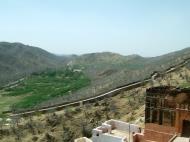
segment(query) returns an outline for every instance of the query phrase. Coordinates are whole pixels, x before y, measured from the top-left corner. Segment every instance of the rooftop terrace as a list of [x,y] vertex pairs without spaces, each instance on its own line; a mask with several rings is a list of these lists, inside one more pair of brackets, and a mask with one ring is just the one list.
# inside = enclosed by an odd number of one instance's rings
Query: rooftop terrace
[[93,129],[93,134],[92,138],[93,142],[128,142],[132,141],[132,135],[135,131],[137,133],[141,131],[141,128],[138,126],[133,124],[127,123],[120,121],[114,120],[110,120],[103,123],[102,126],[96,127],[98,128]]

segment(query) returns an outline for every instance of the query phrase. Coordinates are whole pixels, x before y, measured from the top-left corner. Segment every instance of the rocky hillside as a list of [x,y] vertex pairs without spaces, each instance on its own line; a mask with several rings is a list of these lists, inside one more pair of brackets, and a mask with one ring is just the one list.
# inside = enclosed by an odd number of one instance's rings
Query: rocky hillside
[[[15,125],[8,126],[3,124],[0,131],[0,141],[5,142],[23,141],[32,142],[42,142],[46,141],[65,142],[73,141],[77,138],[82,136],[91,137],[92,129],[100,125],[107,120],[111,119],[115,119],[137,124],[143,127],[144,125],[144,104],[145,94],[146,88],[162,85],[183,86],[184,85],[190,87],[190,82],[189,78],[190,74],[190,63],[187,66],[159,78],[158,78],[153,82],[148,83],[143,86],[129,90],[123,91],[117,95],[110,98],[106,98],[103,100],[98,101],[88,104],[81,105],[79,106],[69,107],[59,111],[53,110],[46,114],[42,114],[36,111],[36,115],[31,116],[27,117],[13,117]],[[6,121],[6,117],[2,119]]]
[[60,67],[61,64],[63,64],[63,59],[46,51],[39,48],[26,45],[20,43],[16,43],[0,42],[0,85],[7,83],[10,81],[13,81],[31,73],[34,72],[42,71],[48,68],[53,68]]
[[167,69],[178,64],[187,58],[190,58],[190,48],[185,49],[157,57],[142,57],[138,55],[123,56],[119,54],[107,52],[99,53],[95,53],[87,54],[79,56],[76,55],[60,57],[38,48],[25,45],[18,43],[12,43],[0,42],[0,84],[4,84],[10,81],[18,79],[33,72],[38,72],[50,68],[55,69],[66,65],[70,67],[75,70],[82,71],[92,80],[91,85],[67,96],[63,96],[66,98],[56,98],[50,102],[46,102],[41,105],[45,105],[54,102],[58,103],[62,103],[65,101],[71,101],[96,95],[107,91],[122,85],[137,81],[142,80],[148,77],[155,71],[162,71]]
[[[160,56],[154,57],[150,57],[148,58],[137,55],[121,56],[123,55],[108,52],[87,54],[80,56],[73,56],[73,58],[70,62],[69,65],[74,66],[74,67],[83,69],[93,77],[95,78],[99,77],[112,75],[117,74],[119,71],[121,75],[123,71],[128,73],[131,71],[139,71],[141,72],[145,70],[147,72],[151,71],[151,72],[156,70],[157,71],[166,69],[177,64],[181,62],[185,59],[190,57],[190,48],[187,48],[182,50],[174,52]],[[145,72],[144,76],[147,76]]]
[[[187,48],[182,50],[156,57],[142,57],[138,55],[123,56],[118,54],[108,52],[87,54],[79,56],[72,56],[71,61],[67,64],[72,67],[83,70],[91,79],[92,81],[91,86],[75,94],[71,94],[74,96],[69,96],[66,100],[83,98],[99,94],[120,86],[148,78],[155,71],[163,71],[184,61],[184,59],[189,58],[190,58],[190,48]],[[55,101],[59,103],[59,100]]]

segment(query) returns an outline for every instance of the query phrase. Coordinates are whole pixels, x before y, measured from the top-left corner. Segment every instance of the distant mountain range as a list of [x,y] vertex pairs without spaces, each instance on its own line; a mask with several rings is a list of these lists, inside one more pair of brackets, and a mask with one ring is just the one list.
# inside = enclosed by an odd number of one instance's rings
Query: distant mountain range
[[87,54],[80,56],[76,56],[68,63],[71,65],[76,67],[77,68],[82,68],[94,79],[108,80],[108,78],[115,81],[116,82],[118,81],[117,85],[125,83],[128,83],[142,79],[150,76],[151,73],[155,71],[160,71],[164,70],[181,62],[185,59],[190,57],[190,48],[187,48],[182,50],[174,52],[160,56],[154,57],[148,57],[148,58],[137,55],[121,56],[123,55],[108,52]]
[[131,82],[142,79],[150,75],[154,71],[163,70],[180,62],[184,59],[190,57],[190,48],[188,48],[161,56],[147,58],[137,55],[123,56],[119,54],[109,52],[85,54],[80,56],[75,55],[67,56],[57,56],[39,48],[26,45],[20,43],[16,43],[0,42],[0,86],[7,83],[28,75],[34,72],[38,72],[43,71],[49,69],[58,69],[66,65],[71,66],[74,68],[83,70],[90,76],[93,81],[94,79],[94,85],[100,84],[104,84],[112,80],[116,83],[111,87]]

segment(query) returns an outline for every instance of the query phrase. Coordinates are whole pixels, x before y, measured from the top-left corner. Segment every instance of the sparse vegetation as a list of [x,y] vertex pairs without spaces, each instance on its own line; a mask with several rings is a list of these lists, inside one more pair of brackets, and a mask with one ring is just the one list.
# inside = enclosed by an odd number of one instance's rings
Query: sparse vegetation
[[[91,130],[99,125],[103,122],[109,119],[117,119],[130,122],[139,124],[139,125],[143,126],[144,121],[143,116],[144,118],[144,97],[146,88],[152,86],[156,86],[160,84],[167,84],[168,80],[175,78],[179,84],[183,84],[183,83],[187,82],[184,76],[184,72],[187,71],[187,74],[190,74],[189,69],[184,68],[179,71],[166,75],[163,80],[159,78],[152,83],[149,83],[145,86],[126,91],[122,91],[121,93],[116,96],[99,101],[81,106],[74,107],[70,107],[66,109],[58,111],[53,110],[47,114],[43,114],[27,117],[18,122],[18,126],[15,122],[15,125],[12,124],[10,128],[5,127],[4,125],[0,131],[1,137],[0,137],[2,142],[19,140],[32,142],[34,141],[38,142],[49,141],[72,141],[76,138],[83,136],[91,137]],[[171,85],[175,85],[176,82],[171,82]],[[21,133],[16,133],[17,130]]]
[[[70,101],[75,101],[79,99],[90,97],[107,91],[122,85],[137,81],[142,80],[150,76],[153,71],[162,71],[170,67],[183,61],[184,58],[188,58],[190,54],[189,48],[169,54],[157,57],[151,58],[145,58],[138,55],[123,56],[118,54],[106,52],[104,53],[98,53],[88,54],[80,56],[74,56],[62,57],[51,54],[45,51],[38,48],[33,47],[24,45],[19,43],[10,43],[2,42],[0,45],[0,85],[9,82],[8,87],[13,88],[17,86],[20,82],[24,87],[16,90],[11,95],[13,99],[10,102],[10,99],[3,99],[0,95],[0,99],[3,100],[0,104],[2,111],[6,110],[14,101],[17,105],[12,107],[12,111],[17,107],[23,108],[24,107],[32,107],[40,103],[39,107],[40,106],[48,106]],[[68,93],[71,95],[65,95],[65,91],[72,89],[72,86],[66,87],[66,85],[64,91],[55,85],[60,84],[59,79],[55,74],[57,72],[49,72],[48,77],[43,76],[38,73],[42,71],[53,70],[60,70],[62,66],[71,68],[75,68],[77,72],[83,71],[84,75],[89,77],[92,82],[88,87],[83,87],[77,86],[82,89],[77,89]],[[15,82],[10,82],[22,77],[23,76],[27,77],[32,74],[33,77],[30,82],[19,80],[15,83]],[[59,81],[54,84],[49,83],[48,80],[53,81]],[[48,88],[39,90],[45,86],[46,84]],[[42,93],[36,93],[40,95],[33,95],[37,92],[44,92]],[[33,76],[41,76],[41,78],[36,78]],[[41,100],[43,100],[43,104],[41,104]],[[82,84],[83,82],[79,83],[77,84]],[[39,87],[36,89],[33,87]],[[61,90],[63,93],[62,95]],[[24,94],[26,95],[19,95]]]
[[[70,100],[75,100],[95,95],[106,91],[124,84],[143,79],[150,75],[155,70],[162,71],[173,65],[178,63],[189,56],[189,48],[181,51],[163,56],[152,58],[144,58],[137,55],[125,57],[117,54],[107,53],[91,54],[79,56],[73,56],[68,60],[72,61],[67,67],[61,70],[60,69],[55,69],[57,66],[57,57],[49,55],[46,59],[50,59],[52,61],[45,62],[43,67],[41,66],[41,60],[39,60],[40,65],[34,62],[33,70],[29,71],[25,67],[21,67],[25,72],[18,71],[18,76],[25,74],[29,75],[24,80],[20,80],[15,84],[10,85],[4,88],[0,92],[0,97],[1,101],[0,106],[0,112],[10,109],[14,112],[17,109],[36,107],[36,111],[42,102],[50,100],[50,104],[52,104]],[[177,85],[185,87],[189,86],[189,81],[190,67],[188,66],[175,72],[161,77],[145,85],[146,86],[122,92],[116,96],[92,103],[74,107],[69,107],[59,111],[51,110],[47,114],[43,114],[36,112],[34,116],[22,117],[12,117],[8,122],[7,120],[8,116],[1,115],[0,124],[0,141],[4,142],[11,141],[27,141],[31,142],[56,141],[72,141],[76,138],[82,136],[91,137],[91,130],[99,125],[106,120],[111,119],[117,119],[136,123],[143,124],[144,110],[144,98],[146,87],[162,85]],[[10,65],[14,63],[17,67],[20,64],[15,56],[15,62],[11,58],[9,63]],[[26,47],[16,44],[19,47],[11,47],[12,50],[18,51]],[[26,67],[31,66],[27,59],[23,63]],[[0,66],[0,72],[5,70],[5,66]],[[0,59],[8,59],[3,54]],[[15,74],[14,77],[10,75],[9,80],[14,80]],[[48,66],[55,68],[53,69],[44,69]],[[11,74],[12,72],[8,70],[6,74]],[[43,52],[44,57],[47,53]],[[32,53],[30,57],[34,57]],[[72,68],[76,68],[75,72]]]

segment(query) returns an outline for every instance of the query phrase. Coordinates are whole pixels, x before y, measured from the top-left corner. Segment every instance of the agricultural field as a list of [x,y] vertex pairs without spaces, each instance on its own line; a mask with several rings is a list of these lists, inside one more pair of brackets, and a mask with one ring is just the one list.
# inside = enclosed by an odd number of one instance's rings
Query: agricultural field
[[11,107],[11,109],[16,109],[31,108],[36,107],[36,106],[44,101],[46,101],[56,97],[67,95],[80,89],[90,84],[90,79],[86,76],[85,76],[83,72],[76,72],[70,69],[63,69],[65,70],[55,71],[48,71],[41,73],[35,73],[33,74],[29,77],[18,83],[17,85],[11,86],[0,91],[0,104],[1,108],[0,112],[4,111]]

